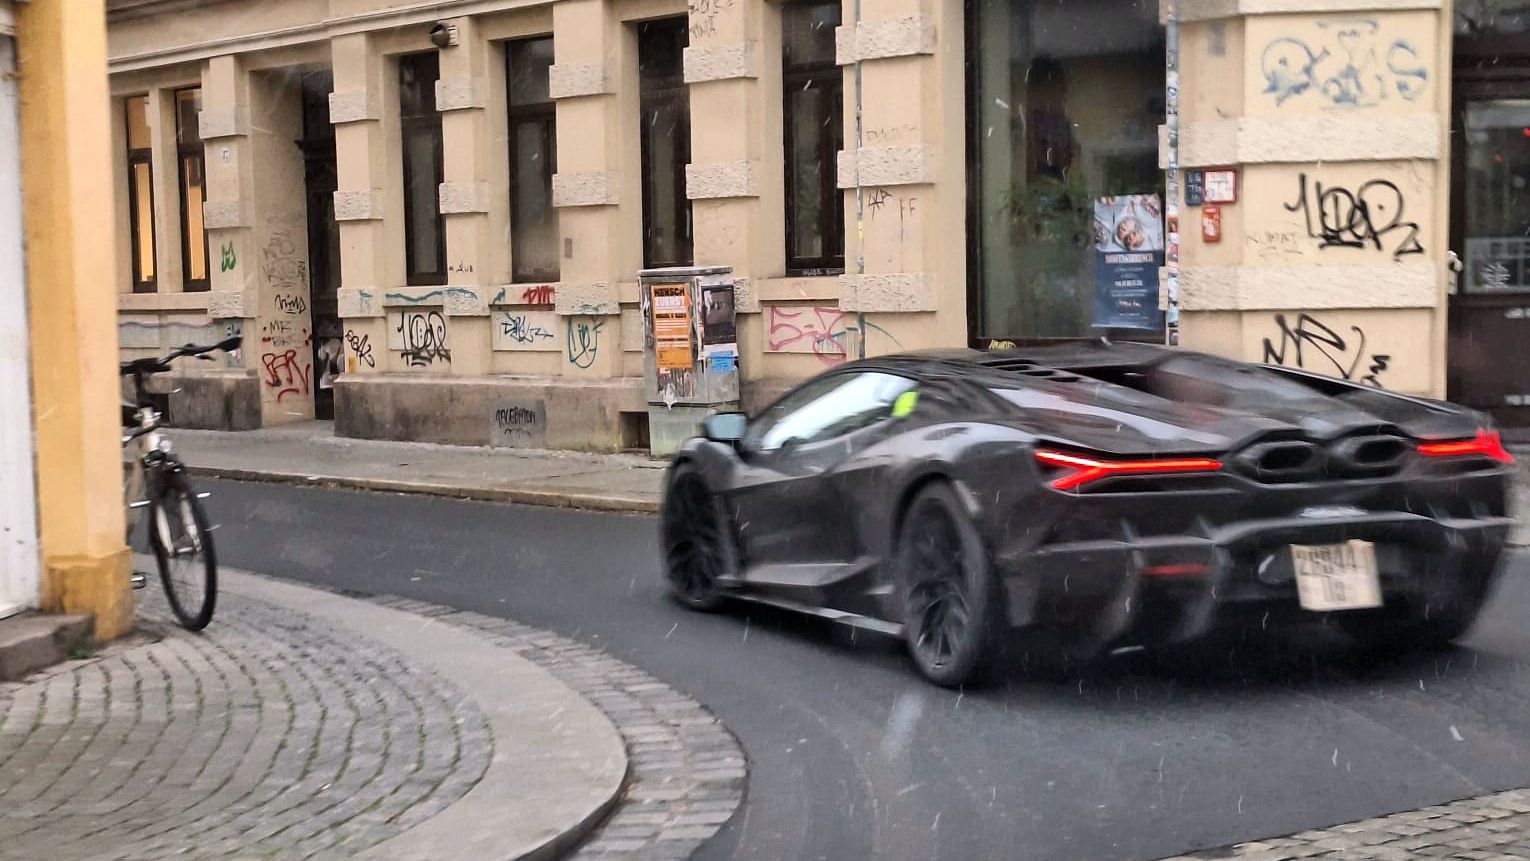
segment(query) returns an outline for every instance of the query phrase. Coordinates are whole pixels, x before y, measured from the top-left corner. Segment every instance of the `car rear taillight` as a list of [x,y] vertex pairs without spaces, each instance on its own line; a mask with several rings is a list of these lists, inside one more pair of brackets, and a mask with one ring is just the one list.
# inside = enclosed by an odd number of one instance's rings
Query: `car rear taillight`
[[1459,457],[1476,456],[1485,457],[1502,464],[1514,463],[1514,457],[1504,448],[1499,432],[1483,429],[1479,429],[1473,438],[1468,439],[1437,441],[1419,443],[1416,449],[1419,454],[1429,457]]
[[1063,470],[1062,474],[1047,482],[1055,490],[1076,489],[1088,483],[1103,479],[1130,476],[1212,472],[1222,469],[1222,461],[1206,458],[1172,458],[1145,460],[1110,460],[1045,449],[1033,452],[1037,461],[1047,466]]

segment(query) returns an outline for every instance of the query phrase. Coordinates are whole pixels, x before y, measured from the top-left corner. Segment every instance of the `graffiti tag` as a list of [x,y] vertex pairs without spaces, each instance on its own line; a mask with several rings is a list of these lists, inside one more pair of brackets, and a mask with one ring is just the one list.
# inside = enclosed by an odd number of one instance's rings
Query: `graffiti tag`
[[1317,24],[1325,33],[1315,44],[1296,36],[1281,37],[1268,42],[1261,57],[1261,71],[1266,83],[1264,93],[1273,96],[1277,106],[1308,93],[1328,107],[1343,108],[1371,106],[1395,95],[1410,103],[1418,100],[1427,88],[1430,73],[1417,46],[1403,38],[1386,43],[1378,37],[1379,25],[1372,19],[1348,19]]
[[1383,179],[1370,180],[1354,190],[1339,186],[1326,186],[1318,181],[1309,187],[1307,175],[1303,173],[1298,177],[1299,191],[1296,200],[1283,205],[1287,211],[1302,213],[1309,236],[1320,240],[1320,248],[1364,248],[1368,246],[1383,251],[1383,238],[1395,233],[1399,235],[1392,249],[1392,259],[1425,252],[1418,240],[1420,228],[1416,221],[1404,221],[1405,203],[1403,194],[1394,183]]
[[1344,379],[1383,389],[1379,376],[1388,369],[1392,357],[1388,354],[1369,354],[1369,365],[1360,373],[1366,354],[1367,336],[1359,326],[1350,326],[1349,331],[1354,337],[1353,343],[1339,332],[1306,313],[1300,313],[1294,328],[1283,313],[1274,315],[1274,321],[1279,331],[1279,346],[1269,338],[1263,340],[1263,362],[1325,373],[1335,373]]

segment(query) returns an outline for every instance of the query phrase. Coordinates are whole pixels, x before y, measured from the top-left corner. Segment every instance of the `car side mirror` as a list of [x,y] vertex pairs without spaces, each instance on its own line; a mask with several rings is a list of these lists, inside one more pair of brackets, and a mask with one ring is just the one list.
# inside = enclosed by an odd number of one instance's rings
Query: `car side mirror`
[[706,439],[736,446],[743,441],[747,428],[748,420],[746,414],[739,412],[725,412],[709,416],[702,422],[702,433]]

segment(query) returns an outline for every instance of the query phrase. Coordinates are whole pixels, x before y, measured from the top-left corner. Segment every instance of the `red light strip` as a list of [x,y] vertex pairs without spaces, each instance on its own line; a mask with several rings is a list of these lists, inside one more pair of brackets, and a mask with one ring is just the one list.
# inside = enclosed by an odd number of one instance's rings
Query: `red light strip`
[[1504,448],[1499,432],[1479,429],[1473,439],[1419,443],[1416,450],[1422,455],[1433,457],[1485,456],[1499,463],[1508,464],[1514,462],[1514,457]]
[[1207,565],[1200,563],[1170,563],[1144,567],[1140,570],[1144,575],[1169,577],[1184,576],[1202,576],[1208,574],[1210,569]]
[[1190,458],[1148,460],[1110,461],[1049,450],[1038,450],[1033,453],[1038,461],[1044,464],[1073,471],[1052,480],[1049,485],[1056,490],[1069,490],[1098,479],[1127,475],[1174,473],[1207,472],[1220,470],[1223,464],[1216,459]]

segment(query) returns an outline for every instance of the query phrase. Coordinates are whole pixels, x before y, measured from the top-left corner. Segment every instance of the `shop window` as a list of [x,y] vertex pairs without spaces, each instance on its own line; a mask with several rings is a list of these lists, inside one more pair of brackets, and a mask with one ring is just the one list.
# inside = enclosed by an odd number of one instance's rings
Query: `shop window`
[[836,160],[843,143],[843,74],[835,62],[835,30],[841,21],[839,0],[804,0],[783,5],[783,118],[785,133],[786,226],[786,267],[789,275],[837,274],[844,269],[844,231],[843,194],[837,187]]
[[[1163,257],[1163,173],[1159,170],[1157,128],[1164,122],[1165,48],[1155,0],[967,0],[968,25],[969,223],[972,334],[976,340],[1090,336],[1161,338],[1161,314],[1156,310],[1157,268]],[[1124,283],[1106,251],[1141,252],[1140,285],[1138,316],[1120,313],[1122,301],[1102,311],[1102,299],[1121,299],[1110,285]]]
[[515,282],[556,282],[560,276],[558,219],[551,200],[552,177],[556,169],[556,106],[549,94],[549,69],[553,61],[553,41],[551,36],[510,42],[507,53],[508,99],[510,158],[512,277]]
[[148,112],[148,97],[140,95],[129,97],[124,100],[127,147],[127,174],[130,227],[131,269],[132,288],[135,293],[155,292],[157,288],[155,261],[156,248],[151,140]]
[[185,290],[191,292],[208,290],[210,286],[207,263],[208,249],[203,216],[205,197],[205,172],[204,151],[199,132],[199,115],[201,108],[200,88],[175,90],[177,155],[181,213],[181,251]]
[[1523,0],[1456,0],[1453,8],[1454,32],[1457,37],[1473,37],[1491,35],[1523,34],[1530,31],[1530,5]]
[[444,180],[442,122],[435,105],[435,84],[439,76],[438,54],[433,51],[399,57],[400,126],[403,172],[406,272],[409,285],[437,285],[446,283],[446,258],[444,221],[439,211],[439,186]]
[[686,192],[685,167],[690,158],[690,130],[688,95],[683,78],[683,52],[689,41],[686,18],[671,18],[642,23],[638,27],[638,42],[640,95],[644,265],[650,267],[689,265],[693,262],[692,206]]

